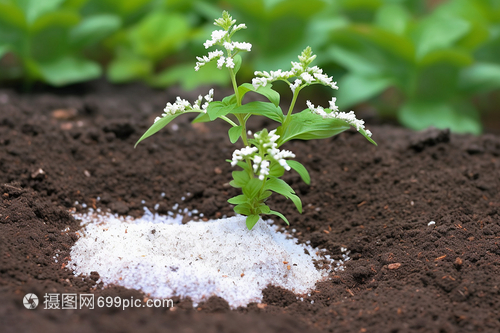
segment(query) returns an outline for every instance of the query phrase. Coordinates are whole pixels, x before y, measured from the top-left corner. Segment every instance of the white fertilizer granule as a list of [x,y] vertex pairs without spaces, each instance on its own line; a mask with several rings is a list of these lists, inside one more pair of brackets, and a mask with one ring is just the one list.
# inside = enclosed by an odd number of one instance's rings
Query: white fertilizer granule
[[241,216],[205,222],[190,222],[183,225],[179,218],[147,214],[138,220],[129,219],[125,220],[112,215],[88,215],[74,216],[82,219],[82,223],[85,227],[82,235],[71,249],[71,260],[68,267],[73,269],[75,274],[89,275],[93,271],[97,271],[104,285],[113,284],[140,290],[154,298],[168,298],[173,296],[190,297],[195,305],[214,295],[224,298],[232,308],[262,301],[262,290],[270,284],[291,290],[297,294],[304,294],[314,288],[315,283],[328,277],[328,270],[318,270],[314,267],[313,260],[320,259],[313,248],[308,245],[298,244],[295,239],[291,239],[268,224],[260,220],[250,232],[245,225],[245,218]]

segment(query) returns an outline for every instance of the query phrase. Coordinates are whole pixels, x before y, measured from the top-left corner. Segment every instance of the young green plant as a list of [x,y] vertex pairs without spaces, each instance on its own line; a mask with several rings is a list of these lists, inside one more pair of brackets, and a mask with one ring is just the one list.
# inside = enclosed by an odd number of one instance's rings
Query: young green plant
[[[296,156],[291,151],[279,149],[283,144],[293,139],[306,140],[329,138],[346,130],[353,126],[372,143],[371,132],[364,129],[364,121],[356,118],[353,111],[347,113],[339,111],[333,97],[328,108],[317,107],[307,100],[307,108],[301,112],[293,113],[299,92],[305,87],[320,84],[338,90],[336,82],[316,66],[309,66],[316,57],[309,46],[305,49],[288,71],[255,72],[256,77],[249,83],[237,84],[236,76],[242,60],[239,53],[251,51],[252,44],[232,40],[236,32],[247,27],[243,24],[237,25],[228,12],[224,11],[221,18],[215,20],[215,25],[223,29],[212,32],[212,37],[203,44],[207,48],[218,46],[225,50],[215,50],[202,57],[197,57],[196,72],[208,62],[216,61],[218,69],[227,68],[235,92],[221,101],[213,101],[213,89],[205,96],[201,96],[192,104],[178,96],[175,104],[167,103],[162,116],[156,118],[155,122],[144,134],[137,143],[156,133],[178,116],[187,113],[199,113],[192,123],[212,121],[220,118],[231,125],[228,133],[230,141],[234,144],[241,139],[244,147],[234,151],[230,162],[233,167],[238,166],[241,170],[232,172],[233,179],[229,184],[242,190],[242,194],[228,200],[234,207],[236,214],[246,215],[246,225],[250,231],[262,215],[276,215],[289,224],[285,216],[266,205],[266,201],[274,192],[282,195],[294,203],[298,211],[302,213],[302,202],[289,185],[280,178],[286,171],[295,170],[306,184],[310,184],[310,177],[305,167],[299,162],[292,160]],[[246,124],[251,115],[266,117],[278,123],[277,128],[271,130],[265,129],[253,134],[247,131]],[[288,111],[284,113],[280,107],[280,94],[271,87],[275,81],[282,81],[289,85],[293,95]],[[269,102],[257,101],[242,104],[243,96],[250,91],[264,96]]]

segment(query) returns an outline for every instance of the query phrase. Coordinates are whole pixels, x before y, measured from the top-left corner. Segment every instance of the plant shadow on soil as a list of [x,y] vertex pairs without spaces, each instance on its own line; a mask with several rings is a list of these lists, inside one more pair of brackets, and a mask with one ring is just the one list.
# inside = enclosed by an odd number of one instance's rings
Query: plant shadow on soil
[[[231,156],[233,148],[228,139],[224,123],[190,125],[188,117],[178,117],[177,126],[170,126],[134,149],[133,145],[167,103],[181,93],[175,89],[156,91],[137,85],[114,87],[96,81],[81,92],[20,94],[9,89],[0,89],[0,293],[0,320],[3,332],[43,331],[80,332],[151,332],[159,330],[181,332],[457,332],[465,331],[499,332],[500,325],[500,137],[491,135],[476,137],[430,129],[419,133],[383,124],[367,124],[379,146],[375,147],[354,131],[348,131],[328,140],[288,143],[285,148],[292,150],[311,173],[311,186],[304,185],[296,173],[290,172],[283,177],[303,199],[304,213],[299,215],[291,202],[273,196],[271,206],[287,215],[297,238],[340,258],[340,247],[349,248],[352,257],[343,272],[332,273],[332,281],[318,283],[315,290],[301,302],[292,292],[273,287],[265,288],[263,304],[230,311],[225,300],[213,297],[193,309],[190,300],[175,299],[175,308],[102,308],[91,310],[45,310],[42,302],[35,310],[26,310],[21,302],[25,293],[91,293],[97,296],[146,297],[138,291],[95,284],[100,276],[75,277],[65,266],[79,226],[68,210],[85,211],[81,204],[121,214],[141,216],[144,200],[151,211],[158,202],[158,213],[165,213],[177,202],[181,208],[197,209],[210,219],[233,214],[226,200],[238,192],[229,186],[231,166],[223,161]],[[254,122],[252,130],[275,124]],[[197,92],[181,96],[196,98]]]

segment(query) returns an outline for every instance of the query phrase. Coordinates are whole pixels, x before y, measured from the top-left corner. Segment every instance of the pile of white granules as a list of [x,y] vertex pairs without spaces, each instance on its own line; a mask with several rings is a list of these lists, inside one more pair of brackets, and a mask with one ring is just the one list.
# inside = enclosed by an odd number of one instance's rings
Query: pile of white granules
[[[153,214],[148,211],[144,217],[135,220],[131,218],[125,219],[109,214],[88,214],[74,216],[85,226],[71,251],[71,260],[67,266],[77,274],[89,275],[93,271],[97,271],[104,285],[114,284],[129,288],[141,290],[153,298],[168,298],[173,296],[190,297],[195,306],[211,296],[218,296],[226,300],[232,308],[262,301],[262,290],[269,284],[290,290],[297,294],[304,294],[314,288],[316,282],[326,279],[329,274],[327,270],[317,270],[312,261],[319,259],[318,252],[308,245],[300,244],[289,236],[278,231],[268,223],[259,221],[251,231],[246,229],[245,218],[241,216],[205,222],[190,222],[186,224],[181,224],[181,218]],[[337,263],[337,269],[342,269],[341,263]]]

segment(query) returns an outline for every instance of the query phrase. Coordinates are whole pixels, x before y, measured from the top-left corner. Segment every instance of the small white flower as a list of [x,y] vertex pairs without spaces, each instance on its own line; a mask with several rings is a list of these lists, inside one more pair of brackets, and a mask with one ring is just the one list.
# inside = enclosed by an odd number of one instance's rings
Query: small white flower
[[317,66],[313,66],[308,68],[308,72],[312,73],[313,75],[316,74],[322,74],[323,72],[323,70]]
[[252,84],[254,88],[256,90],[261,86],[265,87],[267,85],[268,81],[266,78],[257,77],[252,79]]
[[225,62],[225,58],[226,57],[222,56],[217,60],[217,66],[220,70],[221,69]]
[[226,60],[226,67],[229,68],[234,68],[235,64],[233,60],[233,58],[229,57]]
[[203,44],[205,47],[207,49],[212,46],[218,43],[227,35],[227,31],[223,30],[216,30],[212,32],[211,36],[211,40],[208,40]]
[[330,109],[335,112],[338,112],[339,110],[338,106],[336,106],[336,97],[332,97],[332,99],[333,100],[329,101]]
[[264,180],[265,176],[269,175],[269,168],[270,162],[267,160],[263,160],[260,165],[259,179],[262,181]]
[[219,50],[214,50],[216,51],[209,52],[208,56],[198,57],[196,57],[198,61],[196,64],[195,69],[197,71],[203,66],[210,62],[211,61],[220,57],[223,55],[223,52]]
[[250,52],[252,47],[252,44],[245,42],[232,42],[232,43],[236,49],[244,51],[246,51]]
[[204,97],[207,102],[211,102],[213,101],[214,89],[212,89],[214,88],[210,89],[208,94]]
[[235,47],[234,43],[224,42],[223,45],[225,49],[229,51],[233,51]]
[[[298,56],[299,60],[304,63],[309,63],[313,61],[316,57],[316,55],[312,54],[312,52],[310,56],[307,55],[306,56],[304,52],[302,54]],[[308,48],[310,52],[310,48],[308,46]]]
[[315,79],[312,75],[306,72],[305,72],[300,75],[300,76],[306,83],[311,84]]
[[302,81],[300,79],[296,79],[294,83],[295,84],[291,84],[290,87],[292,91],[292,93],[295,93],[296,88],[302,84]]
[[323,84],[323,85],[331,87],[333,89],[339,90],[338,89],[337,82],[333,82],[333,78],[332,77],[328,77],[327,75],[319,73],[315,73],[314,76],[317,80],[318,82]]
[[[361,129],[365,129],[364,121],[356,118],[354,111],[350,111],[349,113],[343,112],[339,112],[338,108],[335,104],[337,98],[333,98],[330,102],[329,101],[332,112],[328,113],[324,111],[323,107],[320,106],[316,107],[308,100],[306,104],[311,111],[312,112],[317,114],[326,119],[329,118],[333,118],[345,121],[352,126],[356,128],[357,132]],[[369,138],[372,133],[368,130],[364,130]]]
[[243,158],[251,155],[257,152],[259,148],[255,147],[251,147],[247,146],[248,147],[243,148],[240,150],[236,150],[233,152],[231,165],[234,167],[238,162],[239,161],[243,160]]
[[164,111],[161,117],[157,117],[154,122],[156,122],[162,118],[168,116],[173,115],[187,111],[193,110],[196,111],[200,111],[206,113],[206,110],[209,104],[213,99],[213,89],[211,89],[208,94],[204,97],[207,102],[201,106],[202,101],[203,97],[200,95],[196,101],[191,105],[187,100],[177,97],[175,102],[173,104],[169,102],[166,105],[163,111]]
[[242,29],[246,29],[248,27],[243,23],[235,26],[233,26],[232,31],[233,34],[235,32]]
[[292,66],[292,72],[297,76],[299,76],[301,72],[305,71],[304,70],[302,64],[295,62],[291,62]]
[[261,163],[263,160],[261,156],[257,155],[255,155],[252,159],[254,163],[253,164],[253,170],[255,174],[259,168]]
[[193,105],[193,109],[195,110],[199,110],[201,109],[201,105],[203,98],[203,96],[201,95],[199,95],[198,98]]
[[326,118],[328,114],[324,111],[324,108],[320,106],[316,107],[308,100],[307,99],[306,104],[308,107],[312,112],[317,114],[323,117],[324,118]]

